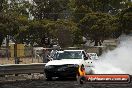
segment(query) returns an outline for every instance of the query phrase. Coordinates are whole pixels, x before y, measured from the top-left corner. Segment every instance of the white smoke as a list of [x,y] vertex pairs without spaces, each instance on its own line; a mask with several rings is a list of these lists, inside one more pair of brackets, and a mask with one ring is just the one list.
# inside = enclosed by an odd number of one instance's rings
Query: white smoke
[[95,73],[98,74],[132,74],[132,35],[131,37],[129,36],[123,36],[122,38],[121,36],[120,43],[117,48],[111,51],[109,51],[106,53],[104,53],[101,57],[100,55],[100,60],[97,60],[95,63]]

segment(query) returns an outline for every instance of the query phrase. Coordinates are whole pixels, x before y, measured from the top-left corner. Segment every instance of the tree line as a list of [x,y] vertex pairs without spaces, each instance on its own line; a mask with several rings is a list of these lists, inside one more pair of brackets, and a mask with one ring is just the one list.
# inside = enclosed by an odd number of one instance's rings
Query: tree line
[[118,38],[122,33],[126,33],[127,34],[131,33],[132,27],[132,1],[130,0],[29,0],[31,1],[25,0],[1,0],[0,3],[0,45],[1,45],[4,38],[8,36],[12,37],[17,43],[22,43],[29,44],[32,46],[40,46],[49,45],[47,46],[54,44],[54,42],[58,42],[62,47],[73,46],[77,46],[86,43],[82,40],[82,36],[94,43],[95,46],[101,45],[102,43],[105,39],[114,38]]

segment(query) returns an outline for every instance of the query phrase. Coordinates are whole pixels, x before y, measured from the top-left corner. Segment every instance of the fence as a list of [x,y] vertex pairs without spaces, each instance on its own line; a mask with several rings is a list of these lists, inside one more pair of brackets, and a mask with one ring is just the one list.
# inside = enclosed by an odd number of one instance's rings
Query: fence
[[[23,49],[17,49],[17,57],[19,61],[20,64],[24,64],[37,63],[41,63],[46,62],[45,57],[44,59],[44,55],[47,55],[43,53],[47,53],[43,51],[45,50],[40,48],[37,49],[29,47],[27,47]],[[14,49],[10,49],[2,48],[0,50],[0,64],[15,64]],[[50,53],[51,49],[46,49],[46,50],[48,53],[46,54]]]
[[[49,52],[53,49],[49,48],[37,47],[38,48],[26,47],[23,49],[17,49],[17,57],[19,60],[20,61],[19,64],[23,64],[38,63],[45,63],[47,62],[47,58],[44,56],[46,56],[51,53]],[[14,49],[10,49],[2,48],[0,50],[0,64],[15,64],[14,51]],[[107,51],[108,50],[113,49],[117,46],[110,46],[106,47],[83,47],[80,49],[84,49],[87,51],[85,52],[96,53],[100,56],[102,53]],[[71,49],[73,49],[72,47]]]

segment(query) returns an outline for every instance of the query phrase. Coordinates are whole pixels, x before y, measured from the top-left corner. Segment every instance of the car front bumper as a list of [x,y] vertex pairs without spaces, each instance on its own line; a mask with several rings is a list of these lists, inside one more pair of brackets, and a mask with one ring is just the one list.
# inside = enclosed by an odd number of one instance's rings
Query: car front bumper
[[55,77],[75,77],[76,76],[78,71],[78,67],[65,67],[57,66],[59,67],[55,66],[54,68],[50,68],[50,69],[45,68],[44,71],[46,75],[46,76]]

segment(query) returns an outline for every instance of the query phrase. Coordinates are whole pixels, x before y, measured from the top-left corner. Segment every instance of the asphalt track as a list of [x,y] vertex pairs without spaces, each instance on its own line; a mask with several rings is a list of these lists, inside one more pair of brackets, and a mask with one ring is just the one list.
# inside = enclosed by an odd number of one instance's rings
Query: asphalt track
[[2,83],[0,84],[0,88],[132,88],[132,82],[127,84],[109,84],[107,83],[108,84],[101,83],[103,84],[99,83],[97,84],[98,83],[94,84],[96,83],[90,83],[80,84],[74,79],[65,79],[61,80],[63,79],[59,80],[61,79],[56,79],[52,81],[47,81],[43,79],[39,80],[35,80],[19,81],[12,82]]

